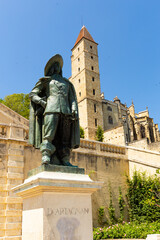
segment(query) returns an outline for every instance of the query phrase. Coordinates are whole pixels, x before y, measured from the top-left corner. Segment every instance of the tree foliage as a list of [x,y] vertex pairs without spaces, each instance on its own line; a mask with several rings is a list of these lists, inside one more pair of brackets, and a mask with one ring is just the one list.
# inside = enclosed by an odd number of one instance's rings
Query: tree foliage
[[96,133],[96,140],[102,142],[103,142],[104,136],[104,132],[101,126],[98,126]]
[[14,111],[26,118],[29,119],[29,104],[30,106],[29,94],[25,94],[21,93],[19,94],[15,94],[9,95],[4,98],[4,100],[0,99],[1,104],[2,103],[13,110]]

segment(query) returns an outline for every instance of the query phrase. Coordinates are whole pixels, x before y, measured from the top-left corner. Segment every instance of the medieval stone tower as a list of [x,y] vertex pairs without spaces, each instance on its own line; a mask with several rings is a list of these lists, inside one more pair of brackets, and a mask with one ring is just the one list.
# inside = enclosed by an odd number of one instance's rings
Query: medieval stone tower
[[95,134],[96,130],[99,125],[103,127],[102,101],[101,98],[100,80],[99,71],[98,55],[97,46],[98,44],[95,42],[85,26],[83,26],[80,32],[73,48],[72,49],[71,63],[72,65],[72,76],[70,80],[74,85],[76,91],[79,109],[80,121],[80,126],[84,128],[85,132],[85,138],[90,139],[95,139]]

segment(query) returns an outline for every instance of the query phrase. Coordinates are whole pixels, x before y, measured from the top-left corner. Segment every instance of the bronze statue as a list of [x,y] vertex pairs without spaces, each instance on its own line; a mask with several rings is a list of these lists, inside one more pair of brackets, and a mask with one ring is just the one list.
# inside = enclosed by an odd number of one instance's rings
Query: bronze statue
[[50,59],[47,63],[45,67],[44,73],[45,77],[41,78],[36,84],[29,96],[31,100],[30,111],[30,121],[29,138],[29,142],[37,148],[39,148],[42,153],[42,164],[51,164],[69,166],[73,166],[69,161],[71,149],[78,148],[80,143],[79,120],[78,107],[75,90],[73,84],[67,79],[62,76],[63,58],[58,54]]

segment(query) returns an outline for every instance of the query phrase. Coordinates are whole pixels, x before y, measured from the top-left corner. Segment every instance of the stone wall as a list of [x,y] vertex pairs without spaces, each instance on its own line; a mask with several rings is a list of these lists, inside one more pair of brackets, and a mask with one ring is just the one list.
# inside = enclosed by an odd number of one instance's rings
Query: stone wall
[[143,138],[143,139],[136,141],[135,141],[131,143],[129,143],[129,146],[144,149],[152,151],[160,152],[160,142],[158,142],[148,143],[146,138]]
[[122,126],[118,126],[110,130],[104,132],[104,142],[112,144],[115,144],[125,146],[125,140],[124,131],[124,127]]
[[148,149],[148,146],[147,139],[145,138],[142,139],[137,141],[134,141],[128,144],[130,145],[128,146],[135,147],[138,148],[136,147],[143,149]]
[[147,149],[152,151],[156,151],[160,152],[160,142],[156,142],[149,144],[147,148]]
[[9,124],[11,123],[21,125],[25,128],[28,126],[29,126],[29,121],[25,118],[20,115],[11,109],[4,105],[5,104],[0,103],[0,122],[5,124]]
[[13,187],[23,183],[24,179],[24,146],[27,145],[28,131],[29,121],[12,110],[6,106],[0,103],[0,239],[7,240],[17,240],[21,239],[22,223],[22,199],[16,196],[11,190]]
[[157,169],[160,169],[160,153],[158,152],[148,150],[144,149],[137,148],[129,146],[127,148],[126,146],[126,151],[127,157],[129,161],[129,173],[130,177],[132,177],[134,170],[140,171],[142,172],[146,171],[146,173],[150,175],[154,175],[155,174]]
[[23,183],[24,179],[24,146],[26,142],[21,140],[21,141],[12,140],[0,139],[0,197],[0,238],[7,240],[10,239],[19,240],[21,235],[22,221],[22,198],[18,197],[11,191],[10,191],[13,187]]
[[[115,127],[119,124],[118,106],[116,103],[109,101],[104,100],[102,105],[103,111],[103,117],[104,127],[104,131],[109,130],[107,129],[111,129]],[[113,124],[109,123],[109,116],[111,116],[113,120]]]

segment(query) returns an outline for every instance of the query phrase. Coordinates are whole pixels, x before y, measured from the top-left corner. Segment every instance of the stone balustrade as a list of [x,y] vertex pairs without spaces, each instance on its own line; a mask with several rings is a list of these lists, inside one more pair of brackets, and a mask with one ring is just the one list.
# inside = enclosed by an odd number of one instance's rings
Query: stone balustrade
[[82,139],[80,141],[80,147],[83,148],[96,150],[96,142],[90,140]]
[[125,152],[126,147],[124,146],[120,146],[106,143],[94,141],[93,140],[81,139],[80,142],[80,147],[83,148],[94,150],[102,152],[107,152],[119,154],[123,154],[124,156]]
[[28,136],[29,128],[27,127],[25,128],[24,126],[13,124],[4,124],[0,123],[0,138],[7,139],[25,140],[29,139],[28,138]]
[[[27,142],[28,138],[29,128],[27,127],[25,128],[24,126],[13,124],[4,124],[0,123],[0,138],[3,139],[11,139],[20,140],[24,141],[25,139]],[[83,148],[98,151],[103,152],[107,152],[119,154],[125,154],[125,149],[127,149],[123,146],[120,146],[106,143],[94,141],[93,140],[81,139],[80,142],[80,147]]]

